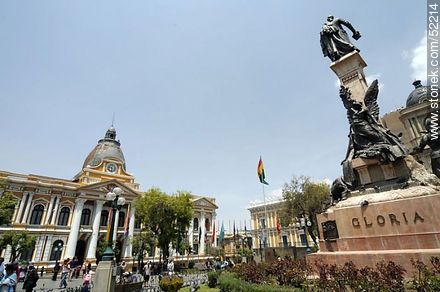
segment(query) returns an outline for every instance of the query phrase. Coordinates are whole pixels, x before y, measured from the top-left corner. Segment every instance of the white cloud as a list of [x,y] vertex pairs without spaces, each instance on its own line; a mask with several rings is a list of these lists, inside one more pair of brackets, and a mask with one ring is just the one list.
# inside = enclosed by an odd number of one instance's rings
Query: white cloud
[[412,71],[411,77],[415,80],[422,80],[422,83],[426,83],[427,61],[427,37],[425,31],[424,35],[416,47],[410,51],[403,51],[402,55],[404,59],[410,59],[410,67]]
[[378,79],[379,83],[379,89],[381,90],[385,87],[383,83],[379,81],[381,80],[380,79],[382,75],[382,73],[375,73],[377,74],[372,74],[365,77],[368,85],[369,85],[376,79]]
[[275,199],[281,199],[282,197],[282,188],[280,188],[278,189],[272,190],[270,193],[270,197],[273,197]]

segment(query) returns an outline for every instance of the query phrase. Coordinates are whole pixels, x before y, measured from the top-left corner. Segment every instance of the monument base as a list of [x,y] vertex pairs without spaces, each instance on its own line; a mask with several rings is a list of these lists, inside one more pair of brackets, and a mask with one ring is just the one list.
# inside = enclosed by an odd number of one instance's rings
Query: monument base
[[428,265],[430,256],[440,256],[440,213],[437,209],[440,205],[440,189],[435,186],[423,186],[419,185],[406,188],[377,193],[371,193],[350,197],[330,208],[324,213],[317,216],[320,235],[320,252],[309,256],[308,260],[321,260],[329,264],[342,264],[352,260],[357,266],[373,266],[378,262],[391,260],[403,266],[407,271],[407,275],[411,275],[413,269],[410,258],[423,260]]
[[376,264],[382,261],[386,262],[391,261],[400,265],[406,270],[406,276],[404,277],[410,278],[415,270],[411,263],[410,259],[419,260],[430,266],[430,259],[431,257],[440,255],[440,249],[427,249],[419,250],[410,249],[406,250],[388,250],[380,251],[376,250],[372,251],[336,252],[320,252],[307,255],[307,261],[312,263],[316,261],[321,261],[327,264],[335,264],[342,267],[347,262],[351,261],[358,267],[362,267],[366,266],[375,267]]
[[100,261],[97,267],[96,272],[96,277],[94,281],[94,290],[98,291],[107,292],[113,292],[115,289],[115,284],[116,276],[114,272],[114,265],[112,261]]

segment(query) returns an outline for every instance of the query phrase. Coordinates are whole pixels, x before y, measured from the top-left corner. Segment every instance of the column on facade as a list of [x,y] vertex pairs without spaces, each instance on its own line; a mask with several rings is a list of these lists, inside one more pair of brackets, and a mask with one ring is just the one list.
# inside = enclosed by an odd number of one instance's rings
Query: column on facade
[[202,210],[201,214],[199,226],[200,226],[201,234],[199,237],[200,238],[199,247],[199,253],[197,254],[204,255],[205,253],[205,236],[206,232],[205,225],[205,214]]
[[43,248],[43,247],[45,240],[44,241],[45,237],[43,236],[38,236],[36,239],[34,250],[31,260],[32,262],[39,261],[40,259]]
[[53,208],[51,220],[51,225],[55,225],[56,223],[56,219],[58,212],[60,204],[60,200],[61,198],[60,196],[56,196],[56,198],[54,200],[55,207]]
[[[114,245],[117,237],[118,226],[119,216],[119,210],[116,210],[115,217],[115,222],[113,227],[114,227],[113,239],[112,239],[114,243]],[[111,222],[110,223],[111,225]]]
[[16,216],[14,221],[17,223],[20,223],[21,221],[21,217],[23,213],[24,209],[24,205],[25,205],[28,194],[24,192],[21,200],[19,204],[19,207],[18,212]]
[[128,237],[125,238],[124,245],[125,246],[124,251],[124,256],[125,258],[132,257],[132,239],[134,234],[135,220],[135,210],[134,208],[130,208],[130,214],[128,230]]
[[189,245],[191,248],[192,250],[193,246],[193,236],[194,232],[193,228],[194,218],[192,218],[192,219],[189,226],[188,231],[188,241]]
[[104,201],[95,201],[93,222],[92,229],[92,234],[89,243],[89,247],[87,251],[87,255],[86,258],[89,259],[95,259],[96,255],[96,251],[99,237],[99,231],[101,214]]
[[53,214],[52,212],[54,201],[56,197],[57,196],[52,196],[50,201],[49,206],[47,210],[46,215],[44,222],[44,224],[48,224],[50,223],[51,215]]
[[17,201],[17,202],[15,206],[14,211],[11,222],[15,222],[17,217],[20,205],[22,200],[20,199],[18,200]]
[[43,252],[41,256],[41,260],[44,261],[48,261],[50,260],[51,250],[52,252],[53,235],[48,234],[46,242],[46,247]]
[[80,225],[80,223],[83,207],[86,200],[84,199],[76,199],[75,209],[74,210],[73,215],[73,219],[67,245],[66,252],[66,257],[69,258],[73,258],[75,254],[77,241],[78,241],[78,236]]
[[34,193],[29,193],[29,200],[28,198],[24,213],[23,220],[22,218],[21,223],[25,223],[27,222],[27,218],[29,214],[32,203],[32,200]]

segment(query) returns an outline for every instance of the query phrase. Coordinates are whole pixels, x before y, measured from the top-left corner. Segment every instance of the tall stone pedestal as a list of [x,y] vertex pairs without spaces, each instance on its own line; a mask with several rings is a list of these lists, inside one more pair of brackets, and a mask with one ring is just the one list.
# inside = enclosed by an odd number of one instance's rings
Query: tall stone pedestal
[[318,224],[320,235],[320,251],[307,257],[309,261],[321,260],[326,263],[342,265],[346,262],[352,261],[358,266],[372,266],[381,261],[393,261],[403,266],[407,271],[407,276],[411,276],[413,269],[410,259],[419,259],[428,264],[431,256],[440,256],[440,192],[437,187],[429,186],[415,186],[407,188],[351,197],[328,209],[325,213],[318,215]]
[[356,50],[346,55],[340,59],[334,62],[329,67],[335,72],[341,83],[343,85],[351,91],[352,96],[355,100],[363,102],[365,93],[368,88],[367,84],[363,70],[367,65],[361,56]]
[[114,265],[112,261],[100,261],[97,267],[96,273],[96,277],[94,281],[94,291],[110,292],[114,292],[115,288],[116,272],[114,268]]

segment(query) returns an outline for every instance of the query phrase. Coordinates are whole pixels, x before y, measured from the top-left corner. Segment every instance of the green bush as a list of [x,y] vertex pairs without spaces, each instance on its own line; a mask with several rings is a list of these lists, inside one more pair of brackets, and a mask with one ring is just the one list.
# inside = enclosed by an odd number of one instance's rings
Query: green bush
[[265,292],[269,291],[274,292],[284,292],[301,291],[290,288],[280,286],[276,286],[263,284],[253,284],[240,279],[236,277],[233,273],[227,272],[222,272],[219,277],[219,283],[220,291],[225,292]]
[[159,285],[162,290],[168,292],[177,292],[183,285],[183,279],[179,277],[163,277],[160,281]]
[[411,259],[411,262],[415,270],[412,280],[410,283],[410,288],[414,289],[418,291],[440,291],[440,257],[431,257],[431,263],[434,269],[431,269],[425,264],[422,261],[418,260]]
[[207,275],[208,277],[208,287],[213,288],[215,288],[216,287],[218,283],[218,279],[220,274],[220,272],[212,271],[210,273],[209,271]]

